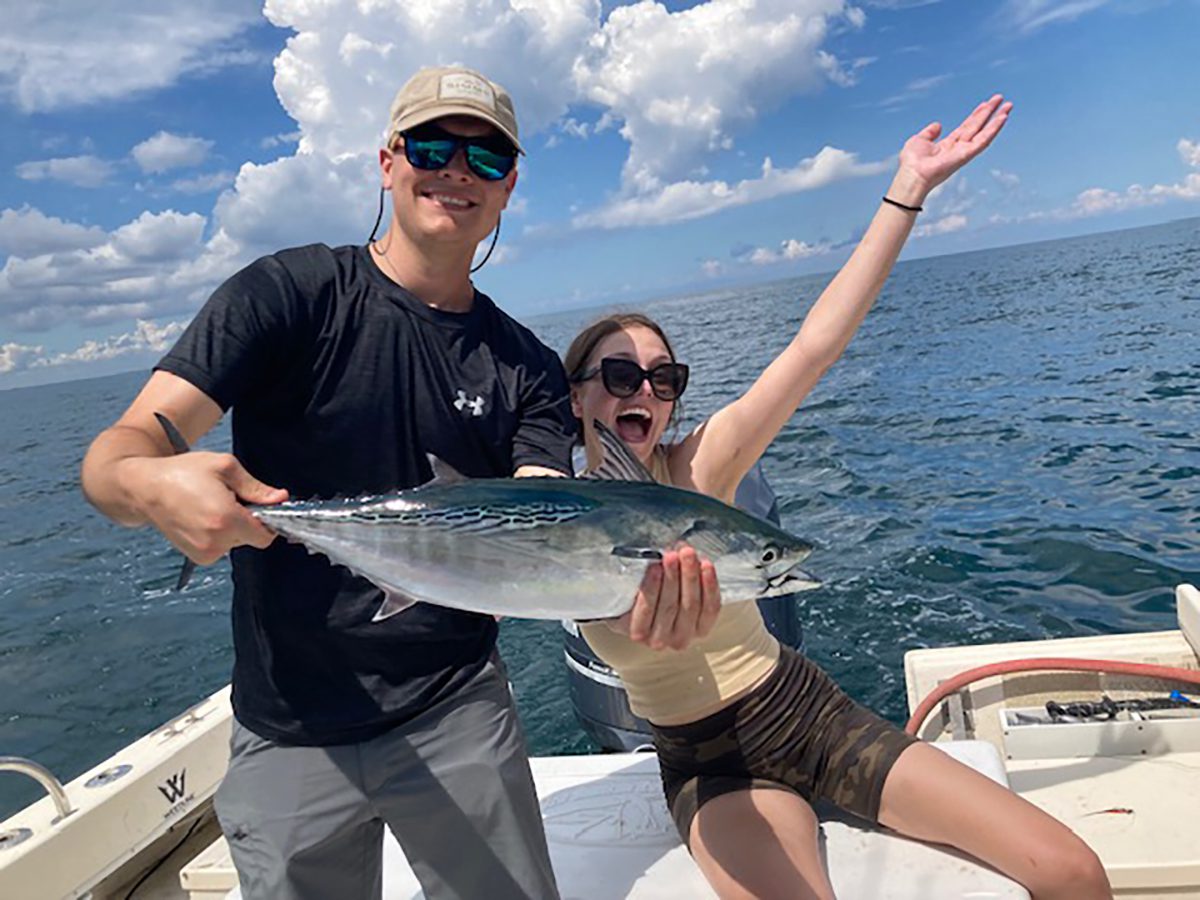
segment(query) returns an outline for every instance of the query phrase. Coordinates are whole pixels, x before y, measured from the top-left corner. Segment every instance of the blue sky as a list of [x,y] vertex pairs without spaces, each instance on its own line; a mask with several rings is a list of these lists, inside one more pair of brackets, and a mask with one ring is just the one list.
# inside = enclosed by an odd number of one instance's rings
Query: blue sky
[[145,367],[164,351],[218,283],[255,257],[295,243],[362,243],[374,219],[377,191],[376,153],[392,94],[420,65],[459,62],[481,69],[513,92],[528,153],[495,256],[475,282],[518,317],[836,269],[870,218],[904,139],[933,118],[952,126],[978,101],[1000,90],[1017,104],[1011,122],[993,147],[930,200],[905,255],[927,256],[1200,216],[1200,0],[724,0],[621,3],[596,0],[267,0],[194,0],[183,8],[150,0],[32,0],[6,11],[0,58],[0,388]]

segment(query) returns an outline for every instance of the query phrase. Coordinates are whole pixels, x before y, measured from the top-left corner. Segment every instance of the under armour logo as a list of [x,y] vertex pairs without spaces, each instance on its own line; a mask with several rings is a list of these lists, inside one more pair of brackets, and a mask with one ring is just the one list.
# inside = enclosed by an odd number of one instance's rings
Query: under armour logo
[[460,411],[469,408],[472,415],[477,417],[483,415],[484,398],[478,395],[472,400],[468,398],[464,390],[459,389],[457,392],[457,398],[454,402],[454,406]]

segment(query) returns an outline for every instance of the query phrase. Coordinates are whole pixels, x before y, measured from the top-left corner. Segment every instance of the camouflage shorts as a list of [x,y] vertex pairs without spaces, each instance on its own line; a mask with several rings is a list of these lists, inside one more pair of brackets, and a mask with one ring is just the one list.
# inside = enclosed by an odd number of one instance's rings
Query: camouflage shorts
[[849,699],[819,667],[785,646],[778,665],[763,683],[729,706],[701,720],[678,726],[653,726],[666,797],[681,838],[688,843],[692,819],[703,804],[721,794],[753,788],[793,790],[810,803],[821,799],[871,822],[876,822],[885,778],[898,757],[916,739]]

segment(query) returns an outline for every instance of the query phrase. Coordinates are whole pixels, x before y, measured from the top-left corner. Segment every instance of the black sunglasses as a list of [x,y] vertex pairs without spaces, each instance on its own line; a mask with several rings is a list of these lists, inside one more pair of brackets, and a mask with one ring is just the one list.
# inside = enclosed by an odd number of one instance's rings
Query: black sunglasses
[[467,165],[471,172],[484,180],[493,181],[502,179],[512,171],[516,163],[517,151],[508,139],[497,133],[480,136],[465,137],[448,132],[436,125],[423,125],[402,133],[405,157],[414,168],[425,170],[438,170],[446,167],[460,150],[464,150]]
[[644,369],[635,361],[612,357],[603,358],[599,367],[576,377],[573,381],[582,382],[600,375],[604,386],[608,393],[617,398],[628,398],[638,391],[644,381],[649,380],[653,395],[662,401],[675,401],[682,395],[688,385],[689,367],[685,364],[676,362],[662,363],[648,370]]

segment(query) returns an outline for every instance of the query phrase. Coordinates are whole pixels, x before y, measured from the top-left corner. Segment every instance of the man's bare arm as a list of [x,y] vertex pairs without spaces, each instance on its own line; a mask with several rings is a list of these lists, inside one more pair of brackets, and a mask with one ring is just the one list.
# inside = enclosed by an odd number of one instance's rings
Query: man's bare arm
[[118,421],[95,438],[84,459],[80,476],[86,498],[101,512],[125,526],[152,524],[188,557],[200,563],[211,563],[236,546],[245,544],[267,547],[275,536],[242,507],[242,502],[273,503],[286,499],[287,492],[264,484],[249,474],[231,454],[197,452],[177,456],[154,415],[157,411],[171,420],[189,443],[196,441],[221,418],[221,409],[212,399],[181,377],[157,371]]

